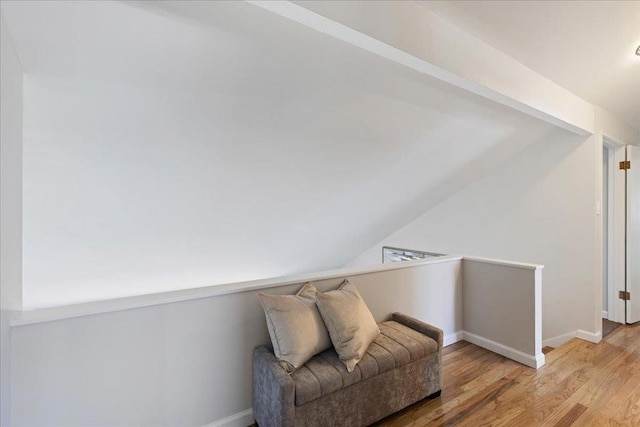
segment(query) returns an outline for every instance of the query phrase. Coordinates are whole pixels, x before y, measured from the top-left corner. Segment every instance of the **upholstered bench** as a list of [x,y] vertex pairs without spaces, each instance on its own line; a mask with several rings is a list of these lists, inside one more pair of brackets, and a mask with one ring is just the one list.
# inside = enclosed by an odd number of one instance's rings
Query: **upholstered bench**
[[442,388],[442,359],[443,331],[404,314],[394,313],[391,320],[379,324],[381,334],[368,348],[366,353],[353,372],[349,372],[332,348],[315,356],[291,374],[284,369],[269,349],[261,346],[255,350],[253,365],[253,413],[258,426],[363,426],[368,425],[427,397],[439,395]]

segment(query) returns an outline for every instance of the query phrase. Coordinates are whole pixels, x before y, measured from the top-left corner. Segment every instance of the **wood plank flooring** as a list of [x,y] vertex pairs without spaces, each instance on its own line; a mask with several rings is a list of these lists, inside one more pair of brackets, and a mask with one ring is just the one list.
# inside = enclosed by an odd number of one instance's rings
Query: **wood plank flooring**
[[546,349],[546,365],[537,371],[466,342],[460,342],[444,348],[444,385],[441,397],[420,402],[379,422],[378,426],[392,427],[411,426],[581,426],[601,425],[608,426],[640,426],[640,325],[632,326],[623,325],[615,329],[600,344],[593,344],[576,338],[555,349]]
[[603,318],[602,321],[602,336],[605,337],[619,326],[622,324],[618,323]]

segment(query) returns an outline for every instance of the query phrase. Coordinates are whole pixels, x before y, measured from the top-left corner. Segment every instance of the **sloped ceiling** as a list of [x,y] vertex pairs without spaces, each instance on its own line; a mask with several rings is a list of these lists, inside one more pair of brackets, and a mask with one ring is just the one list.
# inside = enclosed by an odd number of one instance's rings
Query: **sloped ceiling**
[[462,29],[470,33],[583,98],[606,109],[628,124],[640,130],[640,57],[634,54],[640,43],[640,1],[594,0],[552,1],[448,1],[419,0],[421,5]]
[[144,3],[50,2],[3,2],[2,11],[25,71],[24,114],[24,299],[30,308],[337,268],[486,173],[491,168],[553,131],[552,126],[429,78],[248,4],[237,2],[181,2]]

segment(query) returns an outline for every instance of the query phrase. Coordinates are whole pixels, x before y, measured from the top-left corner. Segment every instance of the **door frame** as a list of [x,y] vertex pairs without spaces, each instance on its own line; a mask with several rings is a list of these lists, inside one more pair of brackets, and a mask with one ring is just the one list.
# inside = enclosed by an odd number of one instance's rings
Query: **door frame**
[[[606,279],[603,274],[603,280],[606,280],[606,297],[607,295],[606,317],[603,312],[603,318],[617,322],[616,309],[615,286],[615,262],[614,239],[614,167],[615,164],[614,153],[615,146],[604,137],[603,144],[603,157],[606,150],[606,173],[603,166],[603,177],[607,181],[603,180],[602,195],[602,227],[603,233],[606,237],[606,252],[603,249],[603,266],[606,265]],[[606,189],[607,195],[606,201],[604,195]],[[605,282],[603,282],[603,288],[605,288]],[[605,241],[603,237],[603,246]]]
[[608,252],[607,256],[608,274],[608,319],[620,323],[626,323],[625,308],[624,301],[618,298],[618,293],[626,289],[625,279],[626,275],[626,196],[625,173],[618,168],[619,162],[626,160],[626,144],[604,134],[602,143],[603,151],[606,147],[609,151],[608,204],[602,208],[608,211],[609,224],[603,224],[603,227],[608,226]]
[[637,186],[640,180],[637,167],[633,167],[634,164],[639,163],[640,153],[640,147],[633,145],[626,145],[626,160],[632,164],[632,169],[625,170],[626,186],[626,238],[625,242],[626,250],[626,273],[625,278],[626,283],[625,290],[631,294],[631,298],[625,302],[625,319],[627,324],[640,324],[640,301],[637,297],[639,285],[639,277],[638,264],[632,261],[637,260],[640,247],[640,242],[637,238],[640,225],[638,222],[640,209],[640,200],[637,199],[638,190]]

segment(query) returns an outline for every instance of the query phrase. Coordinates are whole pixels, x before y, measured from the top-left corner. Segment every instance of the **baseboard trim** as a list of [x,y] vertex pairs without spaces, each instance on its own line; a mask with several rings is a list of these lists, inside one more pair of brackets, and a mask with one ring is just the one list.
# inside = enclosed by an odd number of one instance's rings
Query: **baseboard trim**
[[547,346],[556,348],[567,342],[571,339],[576,337],[580,339],[588,341],[594,343],[599,343],[602,339],[602,331],[595,333],[590,332],[578,329],[580,330],[573,331],[544,341],[543,342],[543,346],[546,347]]
[[458,331],[453,333],[445,335],[443,339],[443,346],[447,346],[455,343],[460,341],[464,339],[464,331]]
[[609,315],[608,311],[604,310],[602,310],[602,318],[608,319]]
[[579,330],[576,331],[576,337],[593,343],[599,343],[602,339],[602,331],[596,332],[598,333],[593,333],[579,329]]
[[556,348],[562,345],[572,339],[576,337],[576,331],[571,332],[567,333],[545,340],[542,342],[543,347],[551,347]]
[[254,424],[253,412],[251,408],[243,411],[236,413],[222,419],[215,421],[202,427],[246,427]]
[[504,345],[494,341],[466,331],[463,332],[464,340],[506,357],[533,368],[537,369],[541,367],[545,364],[545,356],[541,353],[534,356]]

